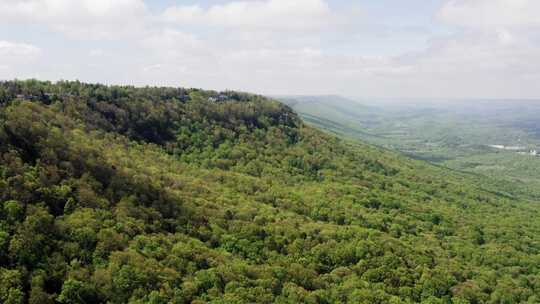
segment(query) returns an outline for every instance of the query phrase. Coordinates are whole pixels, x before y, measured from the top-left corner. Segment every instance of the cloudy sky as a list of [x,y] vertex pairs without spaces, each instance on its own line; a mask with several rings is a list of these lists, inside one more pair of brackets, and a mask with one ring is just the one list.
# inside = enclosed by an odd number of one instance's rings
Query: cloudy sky
[[337,94],[361,97],[540,98],[540,0],[534,0],[217,0],[0,0],[0,79],[33,78],[52,80],[62,79],[117,84],[182,86],[215,89],[234,89],[267,94]]

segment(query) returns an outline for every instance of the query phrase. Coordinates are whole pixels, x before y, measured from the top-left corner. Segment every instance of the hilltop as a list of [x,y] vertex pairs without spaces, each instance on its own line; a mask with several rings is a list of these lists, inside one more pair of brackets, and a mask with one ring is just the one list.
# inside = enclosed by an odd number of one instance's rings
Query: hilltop
[[536,303],[540,301],[540,238],[539,205],[490,188],[490,180],[447,170],[360,142],[343,140],[305,124],[289,106],[262,96],[235,92],[216,92],[196,89],[114,86],[70,82],[10,81],[0,83],[0,302],[9,303],[358,303]]

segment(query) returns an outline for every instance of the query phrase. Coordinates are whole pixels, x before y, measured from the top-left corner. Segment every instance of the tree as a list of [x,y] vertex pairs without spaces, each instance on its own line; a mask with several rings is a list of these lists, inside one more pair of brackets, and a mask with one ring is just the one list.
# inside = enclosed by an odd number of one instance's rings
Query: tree
[[57,299],[59,303],[79,304],[83,304],[98,303],[99,299],[96,294],[92,287],[85,283],[72,279],[67,279],[64,283],[60,294]]
[[24,303],[24,296],[23,289],[22,274],[17,270],[11,270],[3,268],[0,268],[0,302],[6,304],[20,304]]

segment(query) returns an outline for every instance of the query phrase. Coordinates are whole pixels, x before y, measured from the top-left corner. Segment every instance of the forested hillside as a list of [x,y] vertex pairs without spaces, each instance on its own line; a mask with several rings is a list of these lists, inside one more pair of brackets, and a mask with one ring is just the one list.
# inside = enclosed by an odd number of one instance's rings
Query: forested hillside
[[11,81],[0,83],[0,303],[404,303],[540,303],[540,207],[534,202],[521,201],[501,191],[489,191],[478,178],[445,170],[364,144],[344,141],[305,125],[289,107],[260,96],[231,92],[215,92],[192,89],[112,87],[74,82]]
[[[413,99],[366,99],[359,102],[336,96],[301,96],[299,97],[279,97],[279,100],[287,104],[304,119],[307,123],[343,137],[362,140],[374,145],[397,151],[416,159],[426,160],[437,165],[460,171],[489,177],[490,183],[506,184],[505,189],[513,194],[540,200],[540,154],[534,156],[534,151],[540,150],[540,100],[470,99],[461,100]],[[496,146],[515,147],[510,149],[501,149]]]

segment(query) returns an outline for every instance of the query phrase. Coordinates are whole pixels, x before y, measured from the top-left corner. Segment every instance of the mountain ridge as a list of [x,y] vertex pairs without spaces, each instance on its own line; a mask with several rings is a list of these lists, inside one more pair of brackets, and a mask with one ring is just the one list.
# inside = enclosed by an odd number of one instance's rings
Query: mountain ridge
[[190,89],[117,87],[68,82],[13,81],[0,83],[0,262],[0,301],[12,303],[206,303],[501,303],[538,301],[539,277],[538,205],[478,188],[473,178],[359,142],[344,140],[305,125],[290,107],[261,96],[232,92],[214,92]]

